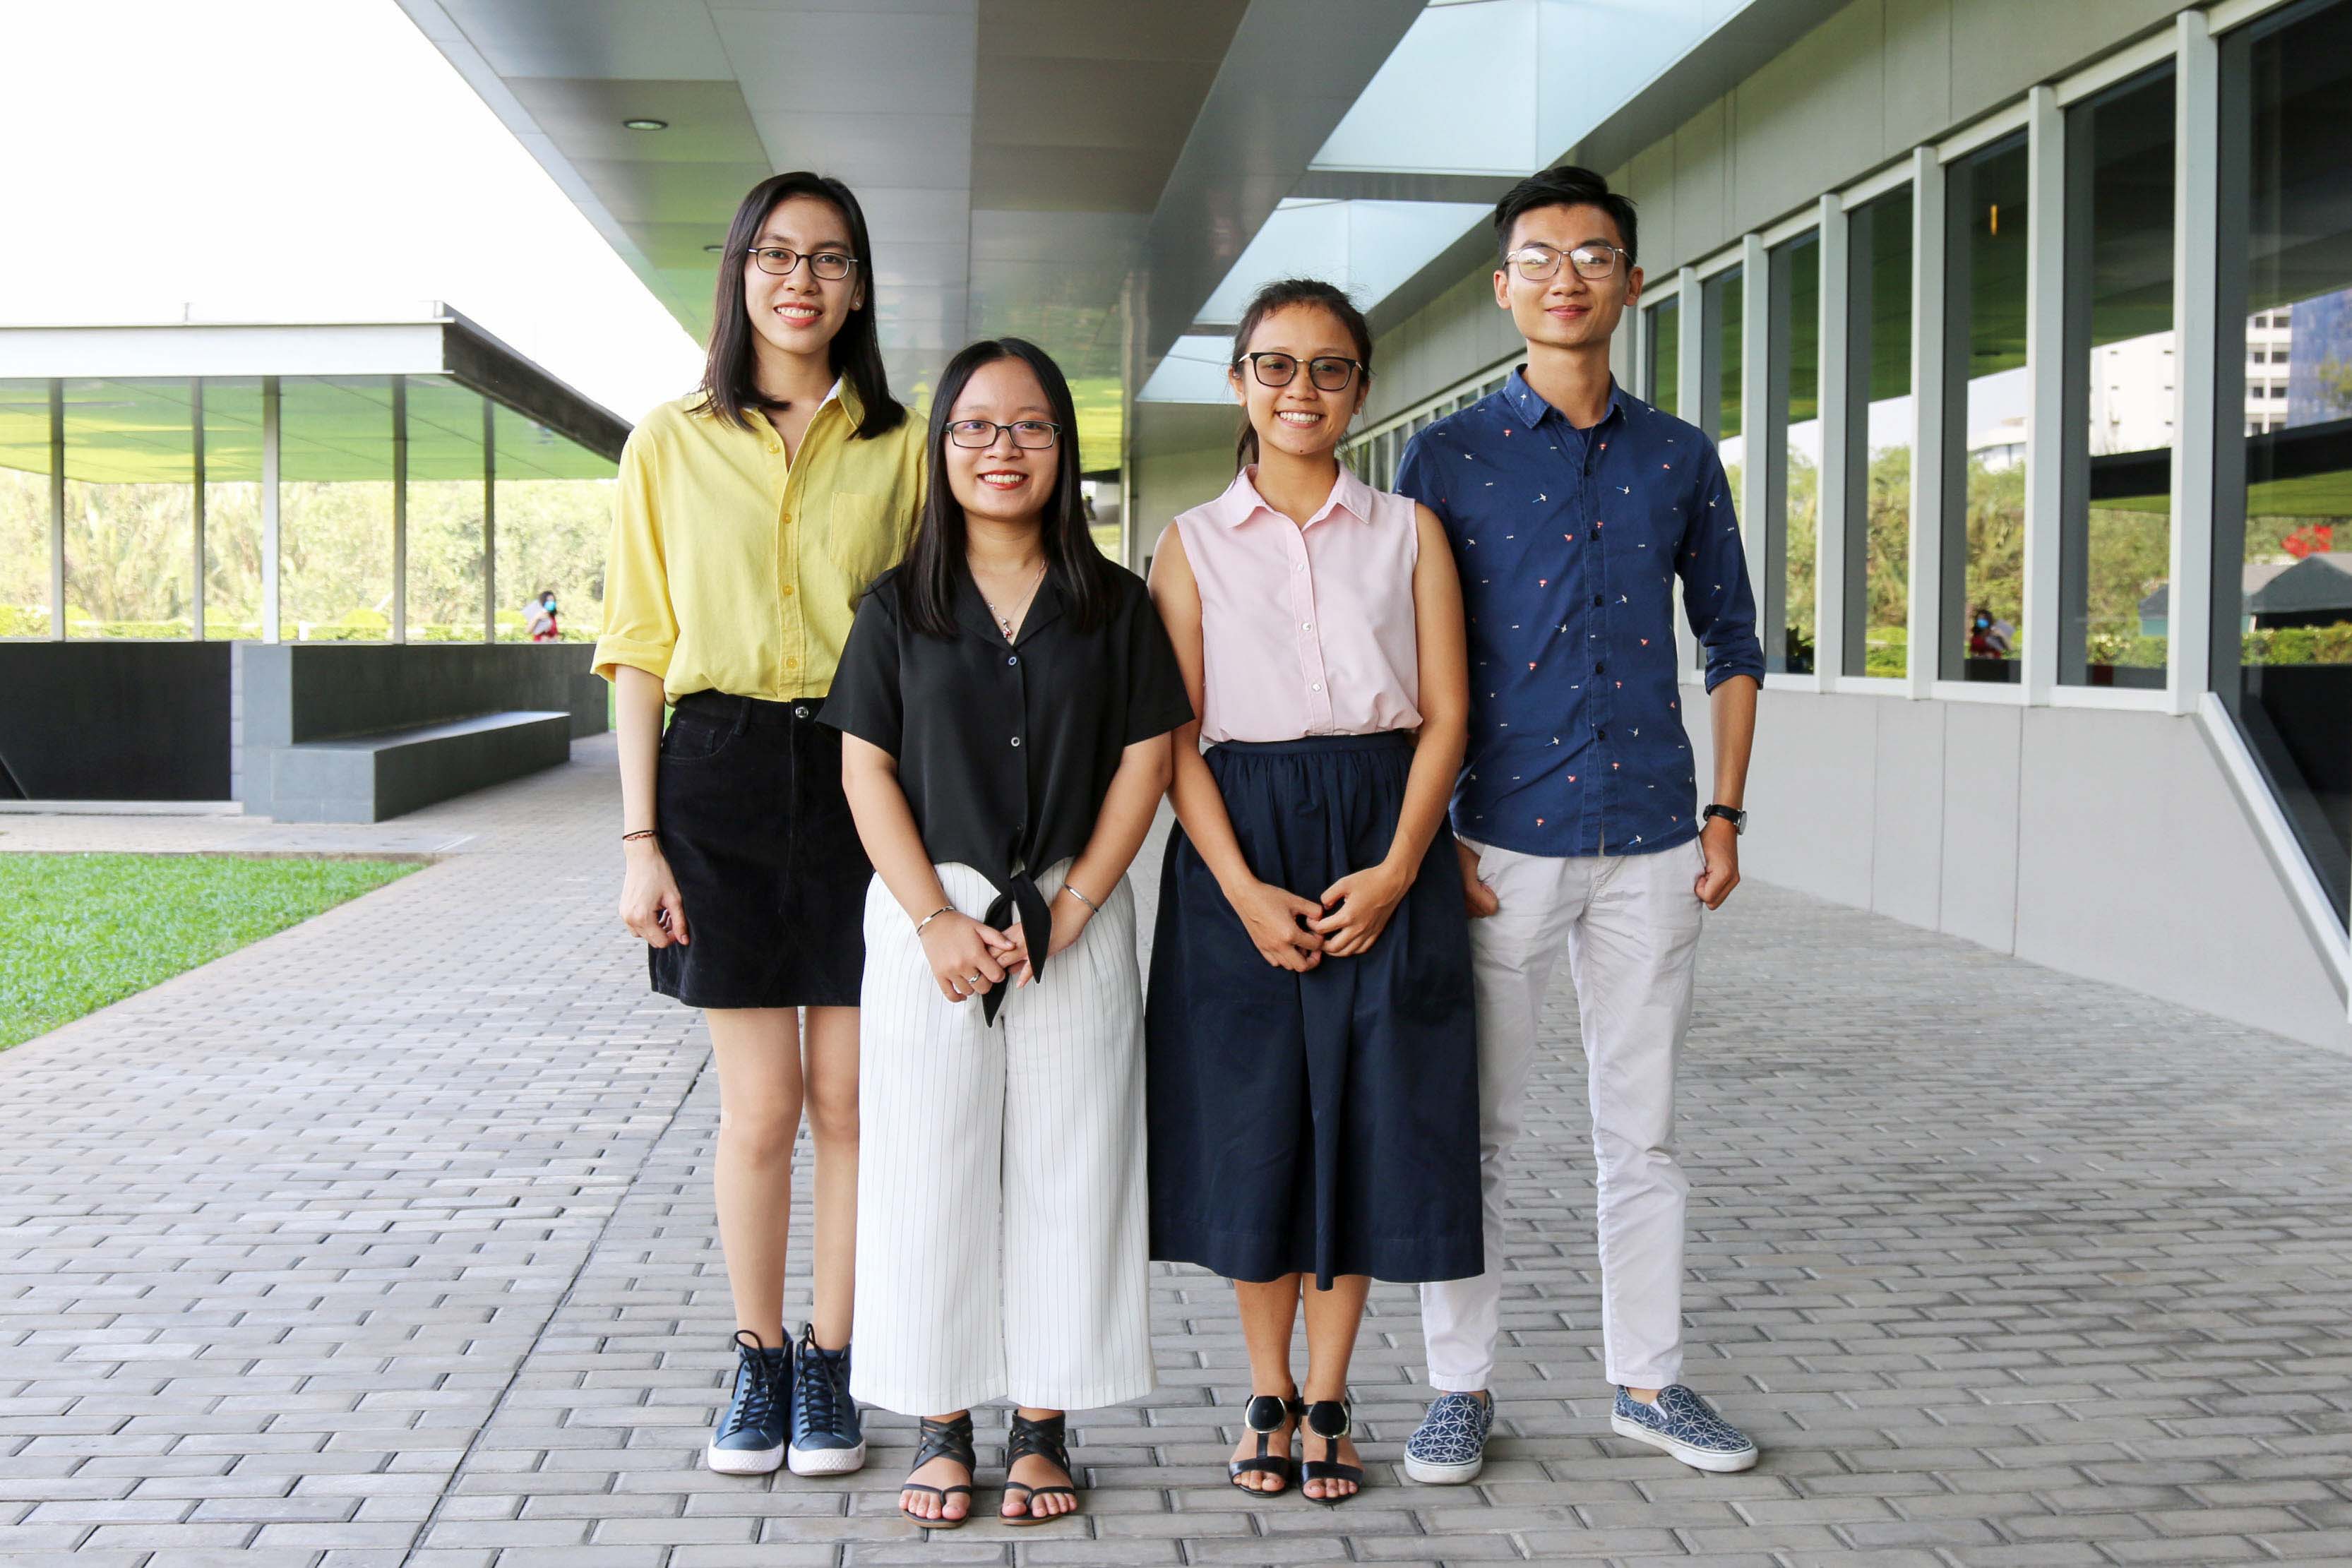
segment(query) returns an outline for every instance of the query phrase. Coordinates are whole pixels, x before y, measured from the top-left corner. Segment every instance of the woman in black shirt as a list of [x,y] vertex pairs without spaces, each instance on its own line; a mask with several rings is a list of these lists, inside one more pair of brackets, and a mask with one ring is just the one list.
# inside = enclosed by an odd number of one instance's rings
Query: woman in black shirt
[[1171,650],[1141,581],[1101,557],[1085,527],[1071,396],[1058,367],[1034,344],[1012,338],[971,345],[949,363],[933,402],[927,504],[906,564],[878,580],[860,607],[822,719],[844,730],[844,787],[876,876],[866,901],[860,1079],[861,1163],[853,1392],[860,1400],[926,1417],[900,1507],[919,1525],[952,1528],[969,1513],[973,1462],[971,1405],[1015,1399],[1003,1518],[1025,1525],[1076,1510],[1062,1412],[1135,1398],[1153,1385],[1148,1322],[1140,988],[1128,871],[1171,775],[1170,733],[1192,715]]

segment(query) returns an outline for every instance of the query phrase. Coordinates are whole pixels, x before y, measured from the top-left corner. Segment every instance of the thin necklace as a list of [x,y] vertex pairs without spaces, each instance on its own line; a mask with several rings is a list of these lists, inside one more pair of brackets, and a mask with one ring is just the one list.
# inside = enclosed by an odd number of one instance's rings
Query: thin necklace
[[[992,601],[984,600],[1005,639],[1011,642],[1014,636],[1014,622],[1012,617],[1003,611]],[[1025,594],[1013,607],[1016,612],[1024,610],[1034,594],[1044,579],[1049,563],[1041,563],[1037,576]]]

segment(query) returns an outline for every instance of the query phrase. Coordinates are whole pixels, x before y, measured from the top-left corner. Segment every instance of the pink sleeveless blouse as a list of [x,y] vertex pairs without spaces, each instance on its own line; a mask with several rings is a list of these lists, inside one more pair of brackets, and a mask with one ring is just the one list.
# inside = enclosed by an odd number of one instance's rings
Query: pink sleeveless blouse
[[1244,470],[1223,495],[1174,520],[1202,601],[1205,667],[1202,734],[1207,741],[1274,741],[1418,727],[1418,667],[1412,577],[1419,549],[1415,504],[1407,497],[1375,491],[1342,465],[1331,495],[1303,528],[1265,504],[1254,486],[1255,468]]

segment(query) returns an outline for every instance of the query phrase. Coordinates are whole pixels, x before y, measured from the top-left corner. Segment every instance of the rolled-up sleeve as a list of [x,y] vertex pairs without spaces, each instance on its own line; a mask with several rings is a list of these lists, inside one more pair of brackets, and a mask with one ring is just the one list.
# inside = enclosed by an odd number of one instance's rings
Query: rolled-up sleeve
[[1719,457],[1710,451],[1700,468],[1682,549],[1676,552],[1677,569],[1683,578],[1685,612],[1693,632],[1706,652],[1705,686],[1710,692],[1730,677],[1746,674],[1761,683],[1765,666],[1757,625],[1757,614],[1734,503]]
[[619,665],[639,668],[659,678],[666,678],[678,636],[659,523],[658,476],[650,441],[642,429],[628,439],[619,464],[614,488],[614,511],[605,562],[604,626],[593,654],[593,671],[611,682]]

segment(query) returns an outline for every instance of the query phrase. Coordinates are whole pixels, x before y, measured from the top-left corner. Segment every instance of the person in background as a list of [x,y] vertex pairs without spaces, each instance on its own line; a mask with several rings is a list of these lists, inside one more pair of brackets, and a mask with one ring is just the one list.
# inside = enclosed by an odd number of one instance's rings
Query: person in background
[[947,365],[932,405],[927,508],[905,566],[879,580],[859,611],[824,719],[843,731],[844,786],[876,873],[865,906],[863,1127],[856,1301],[861,1347],[852,1390],[868,1402],[923,1417],[899,1508],[918,1526],[953,1529],[969,1514],[975,1464],[971,1406],[1013,1398],[1003,1519],[1030,1526],[1078,1508],[1064,1411],[1135,1398],[1152,1387],[1142,1151],[1141,998],[1129,869],[1169,780],[1170,732],[1192,716],[1166,638],[1140,580],[1103,559],[1085,526],[1072,397],[1059,368],[1034,344],[1010,338],[970,345]]
[[556,596],[552,591],[544,591],[532,602],[528,612],[527,630],[530,641],[535,643],[556,642],[561,637]]
[[[1444,534],[1427,507],[1370,489],[1336,455],[1366,395],[1372,350],[1369,326],[1341,291],[1318,280],[1286,280],[1261,289],[1236,330],[1228,381],[1246,413],[1231,486],[1168,528],[1153,558],[1153,590],[1201,721],[1178,731],[1172,798],[1179,822],[1165,860],[1147,1018],[1153,1257],[1205,1266],[1233,1281],[1253,1380],[1228,1477],[1244,1491],[1278,1492],[1299,1477],[1290,1448],[1303,1419],[1304,1495],[1334,1507],[1360,1490],[1347,1379],[1371,1278],[1418,1282],[1475,1274],[1481,1266],[1473,992],[1467,925],[1444,809],[1461,760],[1468,704],[1460,592]],[[1292,1377],[1290,1345],[1303,1303],[1308,1350],[1304,1392]]]
[[[876,325],[872,254],[858,202],[840,181],[800,171],[761,181],[740,204],[723,245],[704,381],[698,393],[656,408],[629,438],[620,466],[604,621],[593,662],[616,686],[625,865],[620,918],[647,946],[652,988],[705,1011],[721,1101],[714,1194],[736,1324],[737,1377],[706,1452],[711,1469],[731,1474],[793,1473],[835,1475],[862,1466],[866,1445],[849,1386],[858,1150],[858,998],[865,956],[859,916],[870,873],[842,792],[840,737],[820,721],[857,600],[902,553],[921,498],[922,434],[888,390]],[[794,1349],[782,1321],[794,1145],[805,1103],[815,1154],[813,1312]]]
[[[1486,1272],[1422,1288],[1424,1341],[1435,1399],[1405,1448],[1411,1479],[1455,1485],[1476,1478],[1496,1412],[1491,1393],[1504,1272],[1502,1158],[1519,1131],[1544,993],[1564,951],[1577,993],[1593,1124],[1605,1375],[1615,1386],[1612,1429],[1705,1470],[1742,1470],[1757,1462],[1756,1446],[1681,1381],[1685,1181],[1673,1146],[1675,1066],[1691,1010],[1702,918],[1736,887],[1743,796],[1763,664],[1738,524],[1718,455],[1700,431],[1625,393],[1609,370],[1611,334],[1640,293],[1633,204],[1590,170],[1565,166],[1519,181],[1496,205],[1494,298],[1524,339],[1527,357],[1499,391],[1419,432],[1401,464],[1397,486],[1442,518],[1464,581],[1473,674],[1468,762],[1452,805],[1462,886],[1475,922]],[[1705,648],[1714,738],[1713,803],[1699,810],[1675,644],[1675,580],[1690,623]]]

